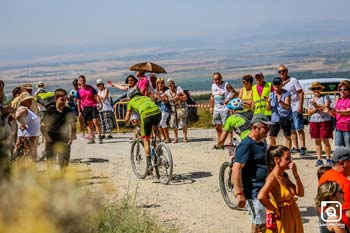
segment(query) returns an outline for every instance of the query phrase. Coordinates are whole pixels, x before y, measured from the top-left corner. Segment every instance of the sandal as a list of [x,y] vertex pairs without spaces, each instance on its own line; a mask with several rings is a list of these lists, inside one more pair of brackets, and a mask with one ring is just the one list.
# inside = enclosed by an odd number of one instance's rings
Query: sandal
[[171,142],[173,143],[178,143],[178,140],[176,139]]
[[171,143],[171,140],[169,139],[163,141],[166,143]]

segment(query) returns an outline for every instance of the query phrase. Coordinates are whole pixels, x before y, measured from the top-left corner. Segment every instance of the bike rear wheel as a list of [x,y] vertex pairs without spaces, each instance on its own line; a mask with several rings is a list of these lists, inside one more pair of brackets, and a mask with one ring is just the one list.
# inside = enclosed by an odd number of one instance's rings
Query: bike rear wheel
[[163,185],[164,184],[169,184],[172,178],[173,170],[173,161],[171,151],[169,147],[165,144],[166,143],[160,142],[156,148],[156,152],[157,156],[155,163],[155,168],[157,177]]
[[144,179],[147,175],[147,165],[146,154],[145,156],[143,141],[141,140],[134,140],[131,147],[130,157],[131,163],[132,168],[135,175],[140,179]]
[[233,181],[232,176],[232,170],[231,165],[229,162],[225,162],[221,165],[219,173],[219,184],[221,193],[225,202],[229,208],[233,209],[237,209],[238,207],[236,203],[237,203],[234,186],[232,182]]

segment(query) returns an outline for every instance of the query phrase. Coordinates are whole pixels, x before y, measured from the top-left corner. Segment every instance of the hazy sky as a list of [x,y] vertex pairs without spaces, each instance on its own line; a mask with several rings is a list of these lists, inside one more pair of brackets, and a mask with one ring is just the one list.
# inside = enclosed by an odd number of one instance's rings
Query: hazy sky
[[126,41],[159,40],[166,39],[207,37],[211,34],[230,31],[239,33],[242,28],[277,23],[292,23],[315,22],[325,20],[340,20],[350,22],[349,10],[350,0],[221,0],[126,0],[122,1],[114,0],[0,0],[0,49],[17,48],[32,46],[46,47],[51,46],[81,45],[114,41]]

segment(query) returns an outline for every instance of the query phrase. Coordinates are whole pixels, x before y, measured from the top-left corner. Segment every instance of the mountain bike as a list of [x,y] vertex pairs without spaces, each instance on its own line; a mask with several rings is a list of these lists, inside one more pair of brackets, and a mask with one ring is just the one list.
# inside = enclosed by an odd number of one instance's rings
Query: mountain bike
[[[171,151],[167,144],[163,142],[157,142],[156,138],[155,133],[152,133],[150,146],[152,166],[152,170],[155,171],[156,176],[159,181],[163,184],[169,184],[172,178],[173,170],[173,161]],[[138,130],[138,136],[133,141],[131,146],[131,150],[130,154],[131,164],[134,174],[140,179],[145,179],[149,172],[147,168],[147,164],[146,157],[144,149],[144,144],[142,140],[139,135],[139,127]]]
[[219,175],[219,184],[221,193],[224,200],[227,206],[232,209],[240,209],[237,204],[237,196],[235,195],[235,191],[233,183],[232,171],[232,167],[234,162],[234,158],[235,150],[239,143],[239,141],[237,140],[233,140],[233,143],[229,145],[224,145],[222,149],[225,148],[229,149],[230,161],[227,161],[222,164],[220,168]]

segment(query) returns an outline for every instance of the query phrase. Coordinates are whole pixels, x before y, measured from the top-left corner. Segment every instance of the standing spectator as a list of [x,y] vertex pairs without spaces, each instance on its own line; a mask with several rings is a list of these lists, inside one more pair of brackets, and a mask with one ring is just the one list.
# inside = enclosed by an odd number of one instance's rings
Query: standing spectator
[[[313,92],[313,96],[308,103],[308,114],[310,118],[309,120],[310,124],[309,123],[310,131],[310,135],[315,141],[315,146],[316,152],[318,159],[316,162],[316,166],[319,166],[323,164],[322,157],[322,142],[325,148],[326,156],[326,163],[331,166],[331,147],[329,142],[329,138],[333,138],[332,125],[332,120],[330,115],[326,113],[330,106],[331,101],[328,95],[321,94],[321,92],[324,88],[320,82],[313,82],[309,89]],[[326,112],[323,111],[326,110]]]
[[270,146],[276,146],[276,137],[282,127],[285,138],[285,144],[290,150],[291,146],[291,121],[290,116],[291,118],[290,103],[290,93],[282,88],[282,82],[281,78],[277,77],[273,79],[273,84],[274,90],[269,96],[267,109],[272,111],[271,121],[275,124],[270,126],[270,136],[269,134],[270,142]]
[[148,88],[148,96],[149,96],[153,97],[155,93],[157,87],[156,83],[157,79],[157,76],[153,73],[152,72],[149,78],[149,84],[150,84]]
[[[219,139],[222,133],[222,128],[225,123],[227,118],[229,115],[229,111],[225,107],[225,98],[228,92],[227,93],[226,87],[228,83],[222,80],[222,75],[218,72],[217,72],[212,75],[212,80],[213,82],[211,87],[210,106],[209,110],[212,115],[213,119],[213,123],[215,126],[217,137],[217,141],[219,141]],[[232,133],[231,131],[230,135],[231,143],[232,141]]]
[[142,95],[144,96],[148,96],[148,92],[150,84],[150,83],[148,79],[146,75],[145,77],[145,72],[140,71],[136,71],[136,76],[138,79],[137,85],[140,90]]
[[169,101],[171,107],[170,126],[174,131],[174,138],[173,143],[178,143],[178,129],[182,129],[183,133],[183,142],[186,143],[188,142],[187,135],[187,106],[186,102],[187,98],[186,94],[183,91],[181,87],[177,86],[175,86],[175,84],[174,80],[170,79],[167,80],[168,87],[169,89],[165,92],[167,96],[167,100],[165,101]]
[[249,113],[250,117],[250,120],[253,116],[253,94],[252,90],[253,80],[253,76],[248,74],[248,75],[243,76],[242,80],[243,86],[240,90],[238,98],[239,98],[243,101],[244,105],[244,107],[243,111]]
[[4,88],[5,84],[4,84],[3,80],[0,80],[0,104],[4,104],[6,100],[5,94],[4,92]]
[[171,141],[169,135],[168,125],[167,124],[170,113],[169,103],[167,101],[167,97],[165,93],[167,89],[166,88],[164,78],[158,78],[156,82],[155,100],[161,111],[162,116],[159,124],[161,133],[164,138],[165,143],[170,143]]
[[[108,82],[109,85],[113,87],[117,88],[121,90],[127,91],[126,96],[129,100],[130,98],[130,93],[134,91],[133,90],[137,88],[137,86],[138,80],[133,75],[129,75],[125,80],[125,84],[128,84],[126,85],[121,85],[116,83]],[[130,117],[130,122],[135,126],[139,124],[140,120],[140,116],[137,111],[133,110],[132,111]],[[133,138],[137,138],[137,130],[135,127],[134,132],[134,137],[131,137],[129,141],[130,142],[131,142],[135,139]]]
[[[341,189],[338,183],[334,182],[328,181],[319,186],[315,200],[315,204],[319,214],[323,214],[319,218],[320,233],[329,233],[333,232],[342,233],[347,233],[345,226],[343,222],[340,217],[342,213],[339,212],[339,208],[335,206],[337,201],[343,205],[344,199],[344,193]],[[324,207],[321,203],[325,202],[332,203]],[[328,211],[334,214],[332,216],[328,216]],[[332,212],[332,210],[336,210],[336,212]]]
[[254,115],[259,114],[263,114],[269,118],[270,120],[271,118],[271,110],[268,110],[267,107],[268,103],[267,100],[271,92],[273,92],[273,87],[271,83],[269,82],[264,81],[264,76],[262,72],[259,72],[255,74],[256,84],[252,87],[253,103],[252,107],[254,111]]
[[55,104],[49,106],[44,114],[42,122],[42,127],[44,134],[46,138],[46,156],[50,165],[54,164],[56,160],[56,155],[58,155],[58,159],[60,168],[63,169],[68,166],[69,162],[72,141],[76,138],[76,119],[75,115],[71,109],[66,105],[67,93],[64,89],[57,89],[54,94]]
[[45,84],[41,81],[39,81],[36,87],[37,87],[37,90],[35,91],[34,96],[36,96],[41,93],[45,93],[47,92]]
[[[291,151],[293,153],[300,152],[300,155],[303,156],[306,154],[307,150],[305,146],[305,138],[304,127],[303,114],[304,92],[299,82],[296,78],[288,76],[288,70],[285,65],[280,65],[278,69],[279,76],[280,76],[283,82],[283,89],[287,90],[291,95],[291,105],[292,115],[291,136],[293,147]],[[299,150],[298,134],[300,140],[301,146]]]
[[96,83],[98,90],[98,94],[102,104],[99,109],[100,120],[102,125],[102,138],[106,138],[105,134],[108,134],[107,138],[111,139],[113,138],[112,133],[112,131],[114,127],[113,112],[113,108],[111,104],[111,97],[109,91],[104,85],[104,83],[102,79],[97,79]]
[[25,159],[29,159],[33,162],[36,162],[37,158],[37,154],[38,140],[41,134],[40,127],[40,117],[31,109],[32,103],[34,97],[27,92],[22,92],[18,97],[18,101],[19,105],[20,105],[16,111],[15,117],[17,121],[18,128],[16,145],[14,153],[16,157],[20,155],[21,148],[23,148],[23,155]]
[[349,81],[345,80],[341,82],[340,82],[338,86],[338,91],[339,89],[340,96],[337,100],[334,109],[330,111],[326,109],[326,112],[330,112],[331,115],[336,117],[336,122],[335,143],[335,147],[342,147],[340,146],[350,147],[350,90],[350,85]]
[[232,170],[233,181],[237,197],[238,205],[240,207],[245,207],[247,203],[252,217],[252,233],[264,232],[265,228],[265,221],[266,215],[265,208],[256,197],[263,186],[267,175],[267,166],[265,160],[265,155],[266,147],[265,139],[267,136],[271,122],[269,122],[267,117],[261,114],[258,114],[253,117],[251,121],[251,130],[249,134],[237,147],[235,155],[235,159]]
[[79,116],[83,116],[85,122],[87,122],[88,129],[89,135],[89,139],[88,144],[95,144],[94,125],[99,137],[99,143],[102,144],[103,142],[101,134],[101,129],[99,121],[99,116],[97,108],[97,102],[102,106],[101,100],[97,94],[97,91],[91,86],[86,84],[86,78],[84,75],[80,75],[79,80],[81,87],[77,92],[77,104]]
[[339,147],[335,149],[332,158],[332,168],[324,173],[321,177],[318,184],[319,186],[323,184],[328,181],[333,181],[337,182],[344,193],[344,203],[342,206],[342,220],[346,226],[347,230],[350,231],[350,224],[349,220],[350,216],[350,182],[347,177],[350,171],[350,148],[344,147]]
[[[277,232],[269,229],[265,232],[302,233],[304,232],[300,212],[294,196],[304,197],[304,187],[298,174],[296,164],[292,161],[289,148],[284,146],[278,145],[280,146],[270,146],[266,153],[266,160],[269,172],[264,185],[261,189],[258,195],[258,199],[265,207],[267,212],[277,215],[276,223],[277,227]],[[293,183],[285,171],[291,169],[295,180],[296,184]]]
[[[84,140],[85,136],[85,124],[84,120],[83,115],[79,115],[77,103],[77,93],[80,87],[79,81],[78,79],[74,79],[72,83],[73,87],[73,89],[71,89],[69,95],[72,96],[73,96],[73,100],[74,104],[71,104],[76,106],[76,112],[79,122],[79,130],[82,134],[82,137]],[[82,110],[81,106],[80,107]]]

